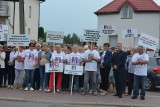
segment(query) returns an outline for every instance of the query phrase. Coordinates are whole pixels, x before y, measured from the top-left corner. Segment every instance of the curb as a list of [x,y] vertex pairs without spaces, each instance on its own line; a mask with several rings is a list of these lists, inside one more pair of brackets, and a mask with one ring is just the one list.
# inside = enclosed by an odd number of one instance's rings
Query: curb
[[78,105],[88,105],[103,106],[111,106],[126,107],[158,107],[158,104],[157,106],[155,105],[147,105],[133,104],[119,104],[109,103],[105,103],[91,102],[66,102],[58,101],[60,102],[55,101],[41,100],[36,100],[24,98],[14,98],[10,97],[8,98],[0,97],[0,100],[3,101],[10,101],[23,102],[27,102],[38,103],[36,102],[40,103],[44,103],[42,104],[47,103],[51,103],[62,104],[73,105],[71,106]]

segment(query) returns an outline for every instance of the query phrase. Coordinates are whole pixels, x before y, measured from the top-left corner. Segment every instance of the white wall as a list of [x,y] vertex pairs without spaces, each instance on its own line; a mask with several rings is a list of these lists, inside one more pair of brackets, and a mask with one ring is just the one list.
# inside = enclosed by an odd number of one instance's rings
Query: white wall
[[[129,43],[129,39],[122,39],[122,29],[130,28],[134,28],[138,29],[138,34],[141,34],[141,32],[149,34],[154,36],[158,38],[159,38],[160,34],[159,35],[160,27],[159,29],[160,23],[160,13],[133,13],[133,19],[121,19],[121,12],[118,14],[114,14],[102,15],[98,15],[98,29],[100,29],[106,24],[115,25],[117,29],[116,29],[118,36],[118,42],[121,42],[123,45],[123,47],[129,47],[131,43],[131,47],[132,46],[134,46],[134,41],[132,38],[130,41],[132,42],[130,43]],[[109,42],[109,36],[105,35],[107,36],[103,36],[103,38],[99,43],[98,41],[98,45],[104,46],[103,45],[104,42]]]
[[[24,4],[25,21],[25,33],[28,34],[28,27],[30,30],[31,39],[35,39],[37,42],[38,36],[38,31],[39,15],[39,0],[24,0],[25,3]],[[16,10],[15,17],[16,15],[15,20],[15,34],[19,34],[20,30],[19,29],[19,4],[20,3],[16,2]],[[13,2],[9,2],[8,4],[10,9],[10,15],[9,19],[11,24],[13,25],[13,14],[14,6]],[[29,6],[31,6],[32,7],[31,18],[29,16]],[[9,33],[12,33],[13,31],[11,25],[9,28]]]

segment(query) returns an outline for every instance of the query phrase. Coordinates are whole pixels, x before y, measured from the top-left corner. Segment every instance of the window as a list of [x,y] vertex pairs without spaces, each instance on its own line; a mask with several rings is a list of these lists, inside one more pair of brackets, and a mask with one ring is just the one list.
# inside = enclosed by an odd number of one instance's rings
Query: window
[[124,7],[122,11],[122,18],[125,19],[132,19],[133,17],[133,11],[131,7],[127,5],[127,6]]
[[31,18],[32,12],[32,8],[33,7],[29,6],[29,18]]
[[30,35],[31,31],[29,27],[28,30],[28,35]]

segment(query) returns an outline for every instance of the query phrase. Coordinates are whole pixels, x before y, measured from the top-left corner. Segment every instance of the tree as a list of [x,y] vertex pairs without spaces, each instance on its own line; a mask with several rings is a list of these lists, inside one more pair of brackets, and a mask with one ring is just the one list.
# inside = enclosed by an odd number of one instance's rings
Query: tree
[[71,37],[71,34],[69,34],[66,36],[64,36],[64,44],[71,44],[72,45],[76,43],[77,44],[81,43],[80,42],[80,40],[77,34],[75,33],[73,33]]
[[44,28],[43,27],[39,27],[38,36],[38,38],[42,38],[45,39],[46,38],[45,35]]

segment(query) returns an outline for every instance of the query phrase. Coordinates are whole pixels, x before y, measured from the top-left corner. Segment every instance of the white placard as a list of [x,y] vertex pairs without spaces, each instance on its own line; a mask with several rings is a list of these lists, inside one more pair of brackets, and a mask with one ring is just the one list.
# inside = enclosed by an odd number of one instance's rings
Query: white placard
[[7,37],[7,46],[29,46],[30,40],[30,35],[24,34],[9,34]]
[[83,73],[83,66],[73,65],[65,65],[65,67],[64,74],[68,74],[77,75],[82,75]]
[[3,34],[8,34],[8,25],[0,25],[0,31],[3,31],[5,33]]
[[64,32],[48,31],[47,30],[46,41],[46,42],[51,43],[63,43],[64,36]]
[[45,71],[46,73],[53,72],[63,72],[63,63],[51,64],[53,63],[46,63],[45,66]]
[[106,24],[102,26],[104,27],[101,29],[101,33],[104,35],[116,35],[116,27],[113,25]]
[[2,31],[0,31],[0,41],[4,41],[4,32]]
[[84,32],[84,34],[82,38],[83,40],[83,42],[98,42],[101,36],[100,35],[100,31],[98,30],[89,29],[85,29]]
[[159,39],[153,36],[143,33],[141,33],[141,35],[139,39],[138,44],[150,49],[155,50],[156,50],[157,46],[159,42]]
[[137,29],[125,29],[123,30],[122,31],[122,38],[128,38],[133,37],[137,37]]

